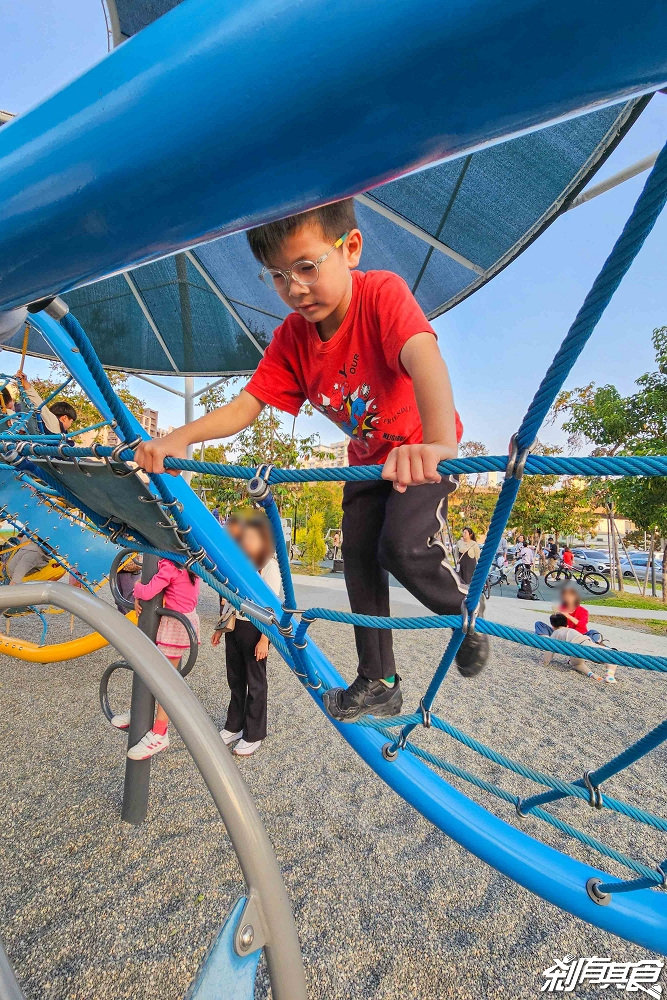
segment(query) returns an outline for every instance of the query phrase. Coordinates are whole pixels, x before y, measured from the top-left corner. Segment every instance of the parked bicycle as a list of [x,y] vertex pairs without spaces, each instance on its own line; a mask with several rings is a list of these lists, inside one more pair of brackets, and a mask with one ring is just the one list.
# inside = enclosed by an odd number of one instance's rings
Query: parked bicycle
[[495,586],[500,586],[502,590],[503,584],[510,586],[510,582],[507,575],[508,565],[506,561],[502,563],[496,562],[491,568],[484,586],[484,592],[488,600],[491,595],[491,589]]
[[596,596],[602,596],[608,592],[610,588],[609,579],[599,572],[586,572],[582,569],[578,571],[571,567],[567,567],[561,562],[557,569],[546,574],[544,578],[545,584],[551,588],[557,588],[566,582],[573,581],[584,587],[587,591]]
[[525,581],[528,585],[531,593],[534,594],[538,591],[539,585],[539,576],[533,571],[529,565],[520,562],[515,565],[514,576],[516,584],[520,587]]

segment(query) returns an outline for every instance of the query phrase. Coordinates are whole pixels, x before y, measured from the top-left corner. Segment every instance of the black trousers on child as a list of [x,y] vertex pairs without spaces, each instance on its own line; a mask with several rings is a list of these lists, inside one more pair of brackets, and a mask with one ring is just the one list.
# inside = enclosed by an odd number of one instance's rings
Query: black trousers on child
[[245,741],[252,742],[265,739],[267,730],[267,696],[268,688],[266,668],[266,659],[258,661],[255,656],[255,648],[262,634],[252,622],[237,619],[234,630],[225,634],[226,672],[231,695],[225,728],[234,733],[242,731]]
[[[435,614],[458,614],[467,589],[447,560],[438,532],[443,528],[447,514],[447,497],[458,485],[451,477],[443,477],[442,483],[411,487],[399,494],[388,481],[350,482],[345,484],[343,496],[343,551],[345,580],[352,612],[381,616],[390,615],[388,572]],[[373,680],[393,676],[396,671],[390,630],[354,627],[360,675]]]

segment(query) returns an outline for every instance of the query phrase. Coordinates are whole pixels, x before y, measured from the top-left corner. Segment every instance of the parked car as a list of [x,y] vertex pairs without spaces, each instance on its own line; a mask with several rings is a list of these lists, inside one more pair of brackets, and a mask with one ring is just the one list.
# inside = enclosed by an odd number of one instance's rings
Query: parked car
[[[641,583],[645,579],[649,554],[646,552],[639,551],[628,553],[629,558],[623,557],[620,562],[624,578],[633,578],[635,574],[633,572],[633,565],[637,576]],[[662,558],[657,555],[654,559],[655,564],[656,582],[662,583]],[[650,583],[651,578],[651,572],[649,568],[648,579]]]
[[590,572],[595,571],[608,574],[610,571],[610,563],[608,554],[601,550],[576,548],[572,550],[574,559],[574,568]]

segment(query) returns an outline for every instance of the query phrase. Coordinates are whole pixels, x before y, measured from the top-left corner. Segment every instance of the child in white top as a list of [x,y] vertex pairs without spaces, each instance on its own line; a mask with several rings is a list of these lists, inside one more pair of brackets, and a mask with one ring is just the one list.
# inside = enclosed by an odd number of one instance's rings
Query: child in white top
[[[259,748],[267,733],[267,705],[268,687],[266,665],[270,640],[246,617],[236,611],[233,630],[224,631],[227,677],[231,695],[225,725],[220,735],[227,746],[236,743],[233,753],[240,756],[250,756]],[[238,531],[238,542],[256,567],[267,584],[276,594],[280,594],[281,586],[280,570],[276,558],[271,526],[265,515],[248,520]],[[223,632],[222,628],[216,628],[211,639],[213,646],[219,645]]]

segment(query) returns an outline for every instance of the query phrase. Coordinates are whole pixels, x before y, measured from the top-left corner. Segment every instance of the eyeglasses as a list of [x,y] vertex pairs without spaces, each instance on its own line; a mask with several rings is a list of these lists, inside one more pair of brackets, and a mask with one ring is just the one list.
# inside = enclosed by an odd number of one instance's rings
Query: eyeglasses
[[317,282],[319,275],[319,266],[337,249],[342,246],[350,233],[345,232],[329,250],[314,261],[308,260],[298,260],[289,269],[285,270],[264,267],[258,277],[270,288],[280,293],[289,288],[290,282],[294,280],[303,285],[311,285]]

